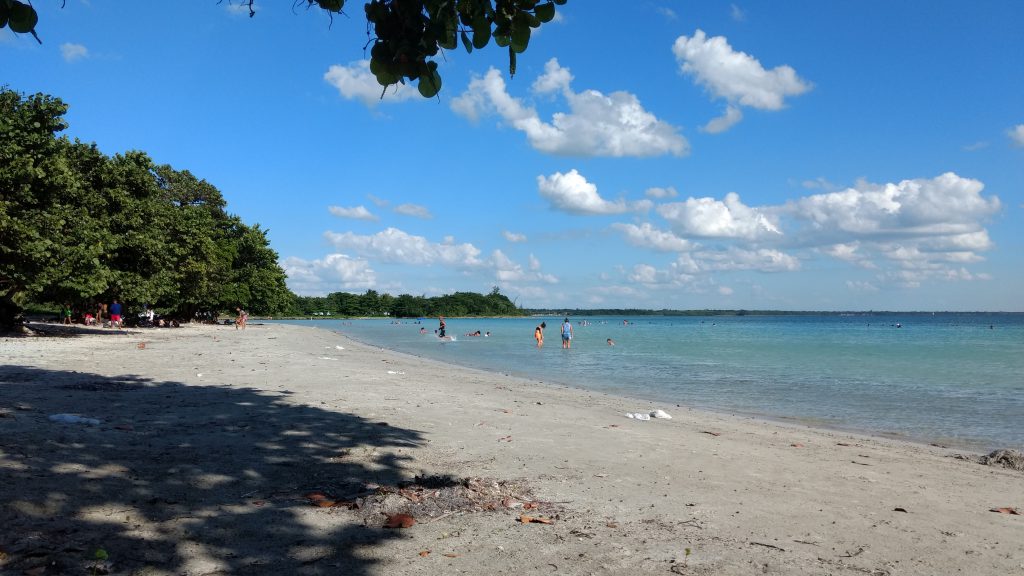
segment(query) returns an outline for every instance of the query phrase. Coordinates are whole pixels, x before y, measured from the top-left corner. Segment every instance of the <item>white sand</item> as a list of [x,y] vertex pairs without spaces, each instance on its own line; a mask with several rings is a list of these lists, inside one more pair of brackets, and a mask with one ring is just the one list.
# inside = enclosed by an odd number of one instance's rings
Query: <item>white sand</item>
[[[1024,473],[954,458],[951,450],[713,414],[552,386],[381,351],[325,330],[283,325],[251,325],[246,331],[211,326],[96,334],[67,338],[3,338],[0,347],[0,574],[86,574],[91,567],[114,574],[770,574],[843,575],[1024,574],[1024,517],[993,512],[992,508],[1015,507],[1024,514]],[[53,423],[47,417],[62,412],[100,420],[99,426]],[[389,512],[414,515],[417,524],[405,529],[383,529]],[[638,421],[623,414],[664,408],[674,418]],[[359,502],[361,509],[313,506],[316,498]],[[551,524],[520,522],[522,514],[551,520]],[[109,555],[106,561],[92,559],[100,547]],[[399,491],[400,483],[432,477]]]

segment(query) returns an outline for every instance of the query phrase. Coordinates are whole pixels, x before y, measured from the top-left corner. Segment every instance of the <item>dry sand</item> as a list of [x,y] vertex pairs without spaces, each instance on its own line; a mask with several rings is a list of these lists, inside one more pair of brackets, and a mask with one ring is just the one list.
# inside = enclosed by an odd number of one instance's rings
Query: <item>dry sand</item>
[[[0,574],[347,574],[622,574],[991,575],[1024,574],[1024,516],[989,511],[995,508],[1024,508],[1024,473],[957,458],[952,450],[709,413],[598,394],[442,364],[358,344],[330,331],[283,325],[251,325],[247,330],[210,326],[0,340]],[[622,414],[661,408],[675,418],[637,422]],[[48,416],[65,413],[98,419],[98,425],[51,422]]]

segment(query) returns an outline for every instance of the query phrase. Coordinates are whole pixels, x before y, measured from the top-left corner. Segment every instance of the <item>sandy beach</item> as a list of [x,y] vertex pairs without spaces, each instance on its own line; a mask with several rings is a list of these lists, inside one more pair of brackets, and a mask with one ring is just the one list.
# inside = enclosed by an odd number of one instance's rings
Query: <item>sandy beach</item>
[[[639,401],[448,365],[365,346],[327,330],[257,322],[244,331],[226,325],[124,331],[78,330],[76,335],[0,338],[0,573],[167,575],[264,574],[393,575],[397,574],[988,575],[1024,574],[1024,515],[1024,472],[977,462],[977,454]],[[624,415],[661,409],[672,419],[635,420]]]

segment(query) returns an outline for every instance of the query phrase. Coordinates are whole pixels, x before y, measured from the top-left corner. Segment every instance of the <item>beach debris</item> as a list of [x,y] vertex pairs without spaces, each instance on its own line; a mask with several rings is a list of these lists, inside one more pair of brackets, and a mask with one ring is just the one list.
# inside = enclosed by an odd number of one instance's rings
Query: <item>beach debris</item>
[[421,557],[426,557],[430,555],[431,551],[429,550],[422,550],[417,554]]
[[146,348],[146,342],[139,342],[137,345],[137,349],[141,350]]
[[660,409],[650,412],[650,416],[654,418],[663,419],[670,419],[673,417],[663,410]]
[[908,511],[904,508],[900,507],[896,507],[892,510],[894,511],[906,513],[908,513]]
[[752,541],[748,544],[753,545],[760,546],[781,551],[785,552],[786,550],[784,548],[774,545],[766,543]]
[[549,525],[555,523],[552,519],[544,517],[524,515],[519,516],[519,522],[523,524],[537,523],[542,524],[547,524]]
[[449,558],[457,558],[461,555],[454,553],[446,553],[442,555]]
[[802,443],[796,442],[797,443],[793,443],[789,446],[793,447],[798,448],[803,448],[806,446]]
[[990,509],[990,511],[1002,514],[1015,515],[1023,515],[1016,508],[1010,507],[998,507]]
[[89,418],[67,413],[61,413],[59,414],[54,414],[49,416],[48,419],[53,422],[71,424],[80,424],[96,426],[100,424],[100,420],[93,418]]
[[388,374],[397,375],[405,375],[405,372],[403,371],[398,371],[388,370],[387,372]]
[[721,433],[720,432],[706,431],[701,431],[701,433],[708,434],[717,437],[721,435]]
[[416,522],[415,518],[408,514],[399,513],[399,514],[388,515],[384,527],[392,529],[403,529],[412,527]]
[[996,466],[1024,472],[1024,453],[1017,450],[1009,449],[1000,449],[992,452],[980,458],[980,463],[990,466]]
[[499,442],[503,441],[510,442],[512,441],[512,436],[510,435],[506,436],[505,436],[498,439]]
[[636,412],[638,413],[625,413],[625,417],[632,419],[641,420],[650,420],[651,418],[650,414],[646,413]]

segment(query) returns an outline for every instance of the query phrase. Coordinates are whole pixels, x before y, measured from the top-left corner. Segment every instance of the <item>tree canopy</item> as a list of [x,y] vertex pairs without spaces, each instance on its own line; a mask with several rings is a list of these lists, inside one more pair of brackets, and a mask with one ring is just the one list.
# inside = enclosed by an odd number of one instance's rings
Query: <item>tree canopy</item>
[[[435,57],[443,50],[456,49],[460,43],[467,52],[485,48],[493,39],[495,44],[508,50],[510,75],[515,75],[517,55],[527,50],[533,30],[554,19],[557,5],[564,5],[568,0],[372,0],[364,4],[370,50],[370,69],[384,90],[397,83],[416,82],[421,96],[428,98],[435,96],[443,86]],[[0,28],[7,26],[15,33],[29,33],[41,42],[35,30],[39,20],[37,12],[29,2],[21,0],[0,0]],[[318,7],[332,14],[342,14],[347,0],[293,0],[296,6]],[[249,16],[255,16],[254,0],[236,0],[249,9]]]
[[281,313],[291,308],[293,296],[285,285],[285,275],[262,227],[247,225],[226,211],[226,202],[215,186],[186,171],[155,163],[146,153],[135,151],[108,157],[92,145],[57,135],[67,127],[63,117],[68,107],[59,99],[43,94],[26,96],[0,86],[0,325],[10,326],[26,303],[69,303],[80,309],[118,297],[132,309],[148,304],[163,314],[189,320],[200,313],[244,307],[256,314]]
[[433,297],[417,296],[402,294],[396,297],[370,290],[361,295],[342,292],[331,293],[326,296],[299,296],[295,298],[294,314],[307,316],[327,314],[352,317],[369,316],[390,316],[394,318],[409,318],[447,316],[519,316],[524,313],[496,287],[487,295],[469,292],[460,292]]

